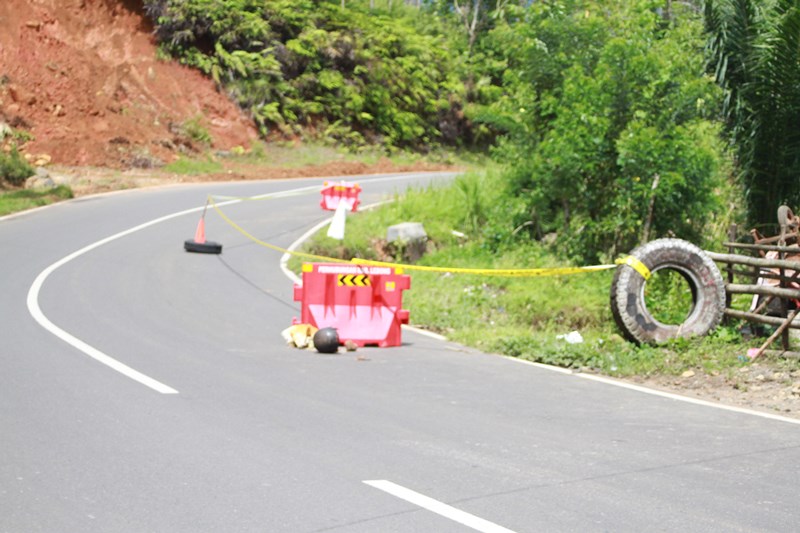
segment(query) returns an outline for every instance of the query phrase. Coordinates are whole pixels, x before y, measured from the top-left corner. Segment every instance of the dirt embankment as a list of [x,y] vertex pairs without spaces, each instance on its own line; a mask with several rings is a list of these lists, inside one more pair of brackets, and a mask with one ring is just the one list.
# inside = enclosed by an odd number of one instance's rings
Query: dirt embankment
[[214,149],[228,149],[238,146],[246,147],[258,136],[251,120],[233,103],[216,89],[214,82],[198,72],[171,61],[158,60],[150,22],[144,15],[142,0],[3,0],[0,4],[0,121],[16,130],[27,130],[33,137],[22,149],[36,158],[44,153],[55,164],[113,167],[147,166],[148,162],[171,162],[182,152],[195,149],[182,127],[189,121],[196,121],[211,134]]

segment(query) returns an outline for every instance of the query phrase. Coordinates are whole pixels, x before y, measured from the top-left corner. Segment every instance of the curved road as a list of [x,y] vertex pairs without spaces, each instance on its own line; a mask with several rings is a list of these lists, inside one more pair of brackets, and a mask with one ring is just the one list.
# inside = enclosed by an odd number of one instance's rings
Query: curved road
[[[193,236],[207,193],[240,197],[298,192],[223,206],[224,212],[261,240],[285,247],[331,214],[320,209],[318,193],[300,194],[303,187],[318,190],[320,179],[194,185],[96,196],[0,220],[0,532],[214,532],[699,531],[791,531],[799,524],[800,424],[680,401],[482,353],[405,330],[402,348],[360,349],[357,355],[323,355],[286,347],[279,333],[300,313],[289,281],[279,267],[280,253],[254,244],[210,211],[206,217],[206,236],[225,245],[221,256],[184,253],[182,243]],[[447,176],[416,175],[361,178],[363,206],[412,183],[425,184]]]

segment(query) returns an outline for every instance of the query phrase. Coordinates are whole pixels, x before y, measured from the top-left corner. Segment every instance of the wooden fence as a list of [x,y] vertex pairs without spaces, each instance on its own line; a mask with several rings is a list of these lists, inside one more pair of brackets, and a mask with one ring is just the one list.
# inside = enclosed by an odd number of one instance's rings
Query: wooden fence
[[[800,254],[800,248],[796,245],[787,247],[785,237],[781,239],[775,238],[759,239],[753,244],[735,243],[736,227],[732,226],[729,236],[730,242],[725,243],[729,253],[706,252],[711,259],[726,266],[720,270],[726,274],[726,302],[725,317],[739,319],[755,323],[777,326],[777,328],[752,358],[765,354],[800,359],[800,352],[790,352],[789,329],[800,329]],[[753,305],[746,311],[733,309],[731,304],[734,294],[754,294]],[[782,350],[767,350],[780,337]],[[734,253],[739,249],[744,253]]]

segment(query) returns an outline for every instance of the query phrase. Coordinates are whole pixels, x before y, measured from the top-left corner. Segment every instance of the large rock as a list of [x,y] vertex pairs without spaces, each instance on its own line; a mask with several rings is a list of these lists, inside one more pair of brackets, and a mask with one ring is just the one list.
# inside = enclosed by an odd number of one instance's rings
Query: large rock
[[38,167],[35,174],[27,179],[25,182],[25,188],[35,190],[47,190],[55,188],[57,186],[53,179],[50,176],[48,171],[42,167]]
[[387,231],[387,241],[396,244],[407,244],[416,241],[427,241],[427,235],[422,224],[415,222],[406,222],[395,225],[389,227]]
[[424,255],[427,245],[427,235],[422,224],[414,222],[406,222],[391,226],[387,230],[387,241],[402,255],[403,259],[410,262],[414,262]]

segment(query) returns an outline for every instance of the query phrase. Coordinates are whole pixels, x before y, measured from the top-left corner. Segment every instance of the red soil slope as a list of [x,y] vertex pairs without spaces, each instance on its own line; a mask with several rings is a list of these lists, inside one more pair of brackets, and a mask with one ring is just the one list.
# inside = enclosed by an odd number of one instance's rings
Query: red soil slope
[[22,149],[35,157],[45,153],[53,163],[118,167],[144,165],[156,158],[164,162],[172,161],[180,151],[193,148],[180,127],[188,120],[198,120],[212,136],[214,148],[227,149],[237,146],[247,147],[257,135],[251,121],[227,97],[216,90],[214,82],[198,72],[171,61],[158,60],[150,22],[144,15],[142,0],[0,0],[0,120],[15,129],[28,130],[34,137]]

